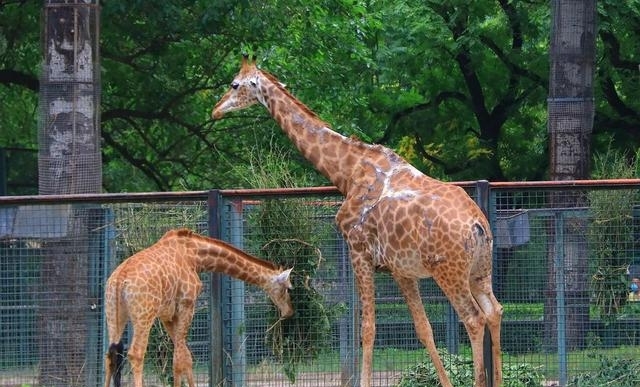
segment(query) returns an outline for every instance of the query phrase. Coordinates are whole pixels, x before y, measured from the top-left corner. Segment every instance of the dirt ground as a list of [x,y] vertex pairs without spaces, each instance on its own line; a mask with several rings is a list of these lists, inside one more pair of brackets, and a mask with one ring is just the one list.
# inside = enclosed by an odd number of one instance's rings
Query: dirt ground
[[[332,373],[310,372],[298,374],[295,384],[290,382],[284,374],[274,372],[267,370],[255,372],[246,374],[245,387],[338,387],[342,386],[340,373]],[[38,385],[37,377],[17,376],[0,375],[0,387],[13,387],[36,386]],[[394,385],[400,377],[400,372],[376,372],[374,374],[372,387],[385,387]],[[153,378],[147,377],[145,380],[145,387],[161,387],[163,383],[159,383]],[[130,379],[131,374],[125,374],[123,380],[123,386],[133,385]],[[196,383],[196,387],[208,387],[208,383]]]
[[[298,374],[296,381],[292,383],[282,374],[267,370],[255,372],[246,375],[245,386],[248,387],[339,387],[345,385],[342,380],[340,373],[323,372],[310,372]],[[37,377],[9,377],[5,375],[0,375],[0,387],[14,387],[37,386]],[[399,380],[401,375],[400,372],[375,372],[372,380],[373,384],[372,387],[386,387],[395,385]],[[145,387],[160,387],[163,385],[155,380],[147,380],[145,382]],[[555,387],[559,386],[558,381],[544,381],[541,387]],[[208,383],[196,383],[196,387],[208,387]],[[126,386],[130,385],[131,381],[125,377],[124,384]]]
[[[294,385],[283,374],[277,373],[268,373],[252,373],[246,376],[246,387],[339,387],[344,385],[340,373],[320,373],[310,372],[298,374]],[[372,387],[385,387],[393,385],[398,381],[401,375],[400,372],[375,372],[372,381]]]

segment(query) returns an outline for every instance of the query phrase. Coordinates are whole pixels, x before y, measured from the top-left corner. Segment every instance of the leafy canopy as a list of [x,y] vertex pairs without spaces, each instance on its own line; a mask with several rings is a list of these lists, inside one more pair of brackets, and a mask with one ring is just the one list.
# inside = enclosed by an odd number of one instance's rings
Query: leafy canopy
[[[101,107],[104,189],[110,191],[189,190],[246,186],[237,170],[250,167],[252,149],[267,149],[272,142],[280,147],[294,149],[264,108],[256,107],[215,122],[209,116],[214,103],[222,95],[237,70],[241,52],[257,53],[260,66],[276,75],[299,98],[339,132],[394,148],[425,173],[441,179],[538,180],[547,178],[547,148],[546,107],[550,18],[548,2],[481,1],[477,2],[404,0],[395,2],[343,0],[200,1],[163,0],[154,2],[111,0],[101,4],[102,103]],[[611,145],[622,151],[635,150],[640,142],[637,53],[640,15],[640,1],[599,1],[595,124],[592,150],[602,150]],[[37,149],[38,74],[41,60],[40,25],[41,1],[5,1],[0,3],[0,99],[0,147]],[[297,152],[291,152],[292,172],[314,186],[327,184]],[[22,171],[18,174],[35,176],[35,171]],[[14,162],[9,169],[21,169]]]

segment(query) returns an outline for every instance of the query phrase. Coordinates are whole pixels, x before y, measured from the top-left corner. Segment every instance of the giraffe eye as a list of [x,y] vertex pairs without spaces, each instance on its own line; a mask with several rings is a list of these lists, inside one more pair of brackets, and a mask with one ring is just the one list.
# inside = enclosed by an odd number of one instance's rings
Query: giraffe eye
[[232,88],[234,89],[238,89],[239,85],[239,83],[237,82],[233,82],[231,85]]

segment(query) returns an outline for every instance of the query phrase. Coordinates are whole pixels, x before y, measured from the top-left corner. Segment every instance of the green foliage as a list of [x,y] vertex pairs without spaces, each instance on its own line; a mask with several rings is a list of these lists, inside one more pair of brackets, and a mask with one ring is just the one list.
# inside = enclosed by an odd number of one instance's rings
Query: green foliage
[[[343,313],[344,305],[329,305],[318,288],[321,284],[315,283],[316,274],[323,262],[323,258],[318,245],[331,230],[328,223],[314,221],[323,204],[310,204],[303,199],[265,199],[258,205],[256,210],[249,215],[248,223],[252,229],[248,243],[260,256],[281,266],[294,269],[290,277],[293,287],[290,293],[295,314],[287,320],[280,320],[278,311],[271,307],[269,314],[270,327],[267,333],[266,340],[274,355],[283,365],[283,371],[292,383],[295,382],[298,366],[302,363],[316,359],[330,343],[332,323]],[[283,151],[276,148],[266,152],[258,150],[251,156],[251,168],[245,177],[252,187],[267,187],[289,186],[296,183],[287,167]]]
[[[635,301],[633,302],[628,302],[623,310],[621,316],[619,317],[624,318],[640,318],[640,302]],[[637,334],[640,338],[640,332],[637,332]],[[634,335],[636,334],[635,332]]]
[[[37,90],[37,83],[34,77],[23,79],[18,79],[17,74],[37,74],[39,70],[40,56],[40,47],[39,28],[41,2],[24,2],[24,5],[18,6],[7,4],[0,4],[0,100],[4,101],[0,106],[0,147],[15,147],[37,149],[37,123],[35,114],[38,101]],[[17,73],[12,76],[2,72],[12,70]]]
[[590,387],[613,386],[636,386],[640,385],[640,359],[613,357],[597,354],[592,354],[591,357],[599,361],[599,368],[589,372],[585,372],[571,378],[567,383],[567,387]]
[[[415,138],[415,153],[421,156],[413,162],[416,166],[431,175],[449,180],[486,178],[490,179],[519,178],[525,172],[541,176],[544,172],[544,147],[539,145],[545,136],[538,136],[545,124],[544,87],[543,75],[546,70],[546,44],[548,33],[533,21],[548,20],[548,9],[519,3],[475,3],[471,6],[459,3],[405,1],[388,8],[377,2],[375,8],[385,22],[374,50],[378,65],[377,84],[372,97],[373,109],[389,113],[384,138],[394,146],[406,136]],[[527,76],[514,78],[513,70],[527,67]],[[489,87],[477,88],[476,81]],[[508,117],[502,115],[505,108],[510,111]]]
[[[529,364],[523,363],[521,364],[504,364],[503,371],[504,387],[539,387],[544,378],[539,371]],[[472,385],[471,381],[474,380],[473,369],[473,364],[470,356],[464,356],[449,354],[444,351],[440,351],[440,355],[443,360],[447,373],[451,382],[455,386],[463,386]],[[429,359],[405,370],[400,380],[395,386],[398,387],[404,387],[441,386],[435,368]]]
[[307,186],[314,183],[314,175],[309,173],[305,170],[298,167],[292,159],[292,152],[284,148],[289,147],[276,142],[275,136],[270,136],[270,142],[264,144],[256,143],[250,150],[246,157],[246,163],[236,165],[231,169],[230,174],[245,187],[252,188],[274,188]]
[[[588,193],[591,215],[591,221],[589,225],[589,242],[595,259],[591,284],[596,304],[600,310],[601,317],[608,320],[615,319],[627,300],[629,280],[627,270],[632,254],[633,240],[632,213],[634,204],[638,201],[638,191],[633,189],[591,191]],[[631,178],[636,176],[639,170],[637,161],[629,162],[629,159],[638,160],[637,156],[630,158],[624,154],[611,149],[605,153],[596,155],[595,161],[594,177],[605,177]]]
[[[156,242],[170,229],[186,227],[191,228],[195,231],[199,231],[196,226],[206,220],[206,207],[201,203],[195,202],[182,205],[170,204],[157,204],[151,205],[147,204],[119,207],[115,208],[115,217],[116,221],[115,228],[118,234],[118,240],[123,242],[118,247],[119,257],[123,260],[141,250],[150,246]],[[162,218],[162,222],[157,221]]]
[[[101,118],[104,189],[108,192],[237,188],[247,183],[231,171],[248,165],[247,155],[255,145],[266,148],[271,141],[291,149],[291,145],[264,109],[257,107],[213,123],[208,114],[237,71],[241,51],[250,51],[258,55],[260,65],[280,78],[294,94],[342,134],[355,135],[368,142],[380,142],[404,153],[421,171],[446,180],[544,180],[547,168],[546,106],[548,62],[549,4],[544,2],[460,2],[403,0],[394,2],[271,0],[256,4],[246,1],[165,0],[154,2],[112,0],[101,4],[101,53],[102,83]],[[617,149],[637,150],[640,125],[637,56],[639,41],[635,25],[640,13],[637,1],[598,1],[599,42],[598,46],[594,151],[606,149],[610,143]],[[27,1],[0,2],[0,99],[0,147],[37,148],[37,92],[41,58],[40,15],[42,3]],[[311,171],[309,164],[294,155],[289,164],[298,171]],[[310,184],[326,184],[326,180],[315,177]]]

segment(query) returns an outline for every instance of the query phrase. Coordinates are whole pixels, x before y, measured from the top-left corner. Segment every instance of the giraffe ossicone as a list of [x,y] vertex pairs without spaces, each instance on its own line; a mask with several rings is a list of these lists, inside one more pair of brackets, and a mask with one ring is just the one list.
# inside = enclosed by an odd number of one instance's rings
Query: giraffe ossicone
[[492,253],[493,239],[489,223],[481,210],[462,188],[441,182],[423,174],[390,149],[379,145],[371,145],[335,132],[311,110],[289,93],[274,76],[258,68],[254,61],[244,56],[240,70],[231,83],[231,87],[214,107],[211,117],[219,119],[229,112],[260,103],[264,105],[286,134],[306,159],[338,188],[345,198],[336,216],[336,221],[348,245],[362,309],[361,337],[363,350],[360,382],[362,387],[371,386],[373,347],[375,334],[374,271],[382,269],[390,272],[402,292],[413,318],[417,336],[428,351],[443,387],[452,387],[434,343],[433,333],[420,297],[418,279],[432,277],[443,291],[456,311],[468,334],[472,348],[475,387],[487,386],[483,353],[485,326],[490,333],[494,387],[502,384],[500,333],[502,307],[492,292]]
[[121,381],[120,369],[124,359],[122,338],[127,322],[132,321],[133,335],[127,357],[131,365],[135,387],[143,387],[143,366],[150,330],[156,318],[160,319],[174,346],[173,369],[174,387],[180,387],[184,377],[189,387],[195,387],[192,357],[186,343],[187,334],[193,317],[196,300],[202,288],[199,272],[218,272],[257,286],[263,289],[279,310],[282,319],[294,314],[289,292],[292,287],[289,278],[292,268],[284,270],[269,262],[253,256],[222,241],[199,235],[187,229],[168,230],[156,243],[124,260],[111,274],[105,286],[105,310],[109,341],[109,349],[105,359],[105,387],[109,387],[112,379],[115,387],[120,387]]

